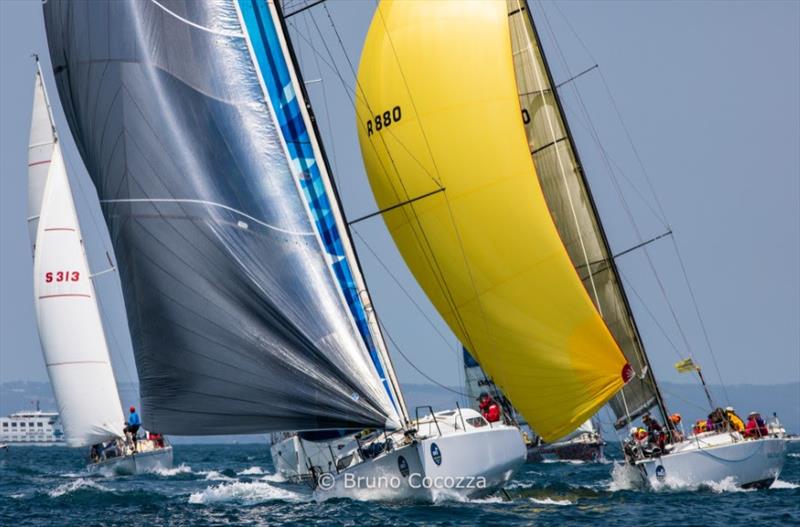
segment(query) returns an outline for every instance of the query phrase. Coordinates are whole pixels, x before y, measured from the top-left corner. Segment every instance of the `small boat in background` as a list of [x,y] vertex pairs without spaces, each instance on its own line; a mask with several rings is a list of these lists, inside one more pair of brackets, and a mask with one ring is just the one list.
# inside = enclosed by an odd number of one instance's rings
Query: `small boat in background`
[[34,260],[34,300],[42,350],[63,426],[66,445],[72,447],[93,447],[89,470],[126,474],[132,474],[155,468],[169,468],[172,464],[172,447],[163,441],[139,440],[136,447],[130,432],[126,432],[119,395],[93,283],[94,277],[102,273],[91,274],[70,183],[37,56],[32,119],[29,146],[28,180],[29,228]]

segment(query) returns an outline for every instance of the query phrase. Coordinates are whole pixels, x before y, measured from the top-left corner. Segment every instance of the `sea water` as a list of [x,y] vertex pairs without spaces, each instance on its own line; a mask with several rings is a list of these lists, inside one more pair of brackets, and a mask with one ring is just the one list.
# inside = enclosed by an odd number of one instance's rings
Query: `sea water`
[[[266,444],[232,445],[174,445],[175,468],[138,476],[106,477],[86,473],[81,450],[58,447],[11,447],[7,454],[0,453],[0,526],[169,525],[173,526],[236,525],[476,525],[556,525],[671,526],[800,525],[800,443],[791,444],[784,473],[768,490],[743,490],[731,480],[691,488],[679,485],[657,493],[632,489],[624,472],[610,460],[605,463],[545,463],[525,465],[508,486],[506,494],[463,502],[453,501],[432,504],[387,504],[341,499],[317,502],[308,487],[286,483],[274,472]],[[609,446],[610,457],[619,456],[619,449]]]

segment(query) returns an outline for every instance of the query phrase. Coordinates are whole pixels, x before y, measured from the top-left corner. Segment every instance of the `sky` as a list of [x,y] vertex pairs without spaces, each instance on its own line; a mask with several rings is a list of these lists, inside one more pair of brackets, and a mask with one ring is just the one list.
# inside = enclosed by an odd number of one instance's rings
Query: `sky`
[[[617,259],[656,375],[663,380],[689,382],[671,367],[680,357],[692,353],[712,382],[718,382],[717,367],[725,383],[773,384],[800,381],[800,2],[617,2],[575,1],[533,3],[534,15],[558,83],[594,65],[599,67],[562,87],[561,96],[612,247],[617,253],[671,229],[674,234]],[[0,381],[46,379],[33,310],[32,264],[26,227],[27,146],[34,76],[33,51],[40,53],[76,196],[85,241],[94,272],[107,268],[105,251],[111,251],[94,189],[70,138],[52,79],[39,1],[2,0],[0,10]],[[374,2],[334,0],[289,19],[290,30],[348,219],[376,211],[359,153],[352,102],[349,95],[362,43],[374,10]],[[393,342],[392,354],[401,382],[458,385],[462,378],[458,343],[412,278],[379,217],[356,225],[356,245],[376,308]],[[118,278],[111,272],[96,281],[116,374],[123,382],[137,379]],[[691,289],[686,288],[682,267],[686,269]],[[702,317],[696,316],[692,293]]]

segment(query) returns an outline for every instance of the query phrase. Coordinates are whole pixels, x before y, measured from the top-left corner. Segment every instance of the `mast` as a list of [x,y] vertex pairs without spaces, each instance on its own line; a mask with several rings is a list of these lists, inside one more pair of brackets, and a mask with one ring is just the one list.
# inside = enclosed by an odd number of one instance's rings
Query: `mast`
[[282,33],[286,36],[285,43],[291,62],[293,74],[296,78],[304,104],[300,106],[306,114],[312,128],[311,138],[314,147],[318,152],[318,158],[322,160],[324,169],[321,173],[329,185],[332,194],[337,226],[342,233],[343,243],[358,290],[359,296],[363,304],[373,338],[397,404],[398,409],[404,424],[409,424],[409,415],[392,360],[388,351],[378,319],[369,294],[368,288],[359,257],[352,244],[353,237],[349,226],[338,190],[323,143],[317,138],[321,136],[309,97],[304,83],[300,66],[295,54],[279,1],[274,3]]
[[[602,243],[608,256],[608,263],[614,275],[621,294],[626,314],[632,325],[634,332],[639,353],[647,371],[645,373],[652,384],[656,399],[656,403],[659,409],[665,424],[669,422],[667,409],[654,376],[649,360],[645,351],[643,342],[613,255],[597,206],[592,194],[591,187],[585,173],[574,138],[572,133],[555,83],[552,74],[532,13],[528,0],[522,0],[524,4],[523,10],[527,12],[528,21],[531,25],[536,43],[541,55],[545,73],[552,88],[552,92],[570,146],[576,159],[579,176],[583,183],[587,195],[589,206],[596,219]],[[590,267],[587,272],[593,273]]]

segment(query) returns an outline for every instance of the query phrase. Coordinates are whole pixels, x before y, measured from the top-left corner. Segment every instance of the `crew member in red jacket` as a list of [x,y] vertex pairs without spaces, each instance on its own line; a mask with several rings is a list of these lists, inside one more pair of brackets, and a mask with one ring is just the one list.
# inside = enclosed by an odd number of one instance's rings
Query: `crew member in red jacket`
[[763,419],[758,412],[751,412],[748,417],[748,421],[745,429],[744,436],[750,438],[756,438],[765,437],[769,435],[768,429]]
[[480,410],[486,420],[491,423],[500,421],[501,417],[501,412],[500,407],[494,399],[486,392],[481,392],[479,399],[479,404]]

